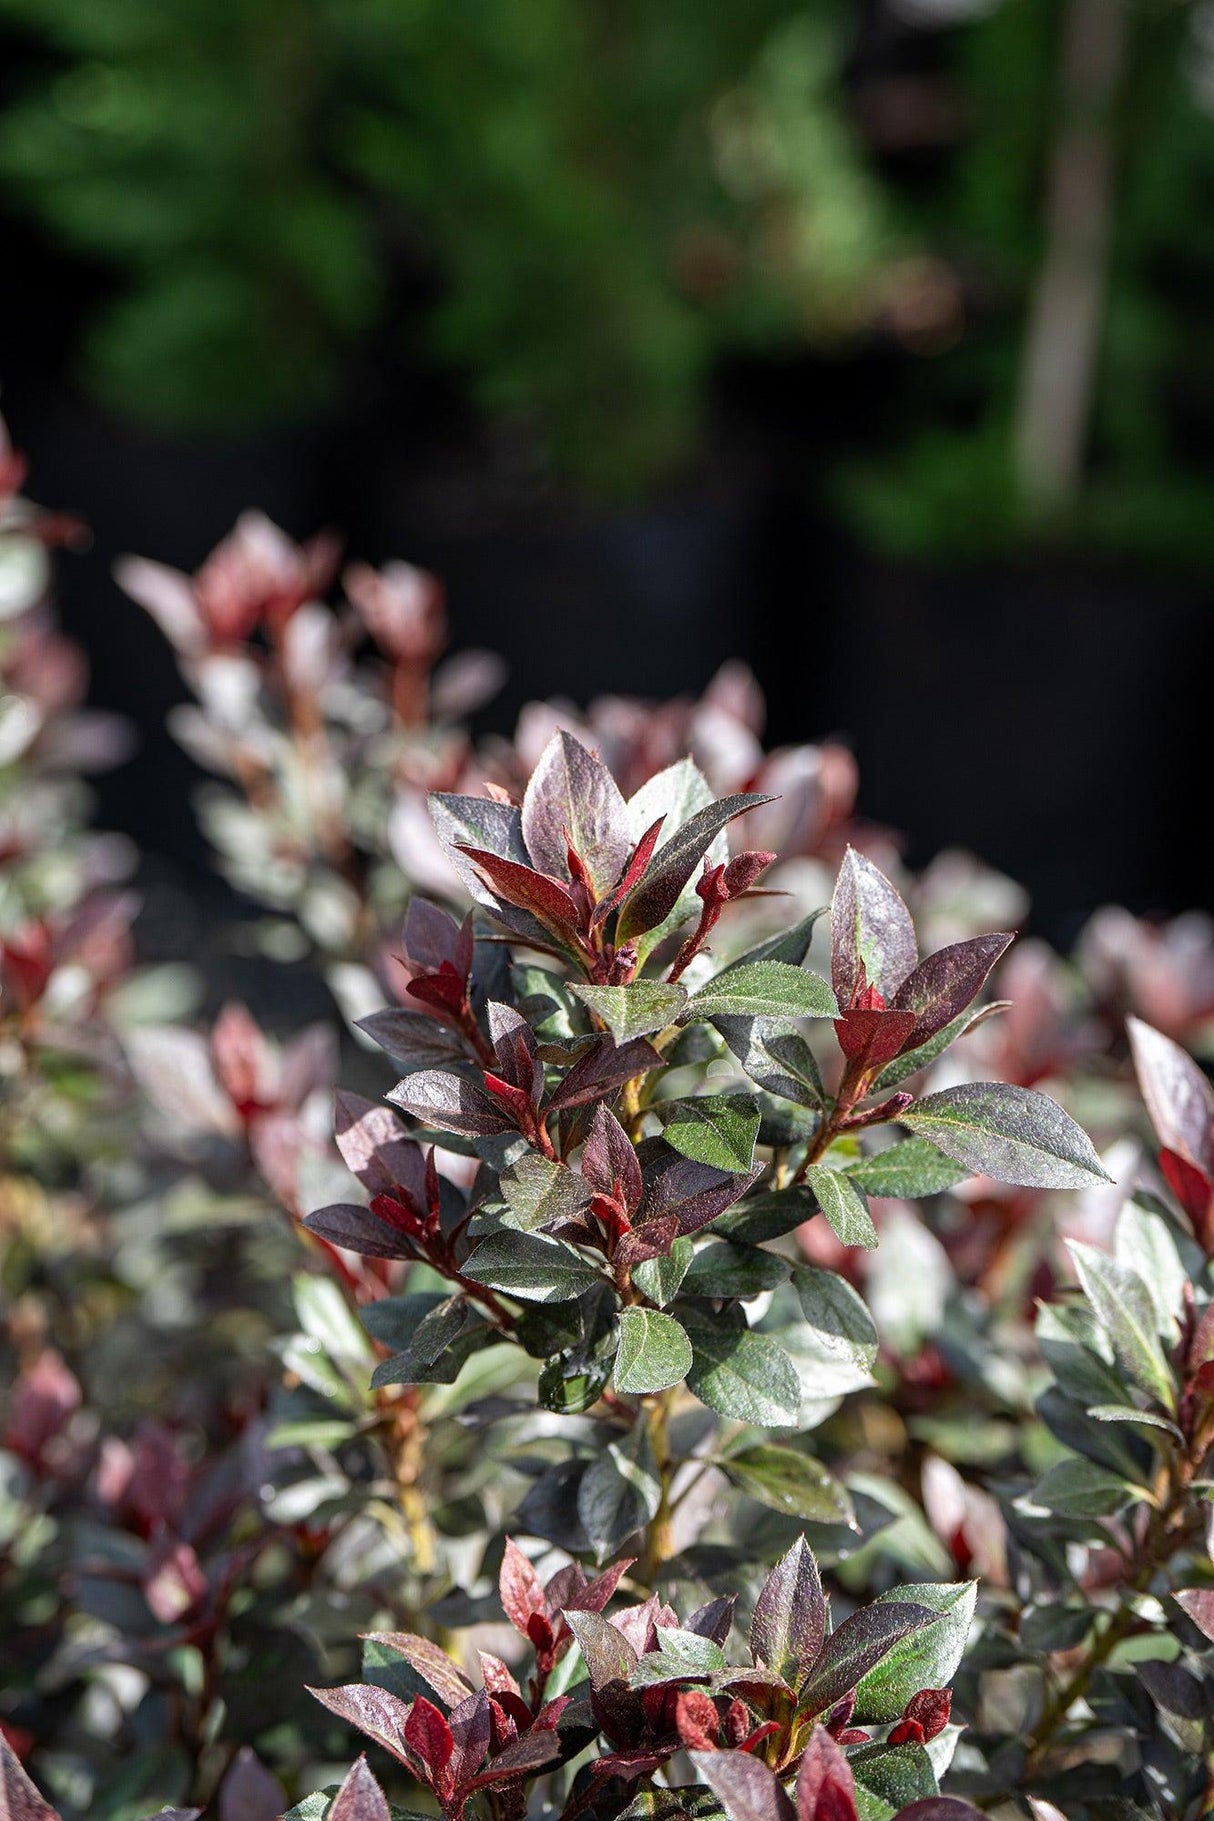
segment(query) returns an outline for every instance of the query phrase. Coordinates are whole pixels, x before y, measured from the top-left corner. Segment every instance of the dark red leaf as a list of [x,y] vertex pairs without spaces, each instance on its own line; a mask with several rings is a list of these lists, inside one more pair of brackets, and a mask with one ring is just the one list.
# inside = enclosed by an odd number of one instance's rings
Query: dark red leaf
[[404,1741],[415,1752],[436,1785],[440,1782],[442,1773],[450,1762],[455,1750],[455,1744],[451,1728],[445,1716],[426,1697],[419,1695],[413,1701],[404,1724]]
[[993,933],[950,945],[923,960],[899,987],[891,1009],[914,1012],[913,1041],[905,1047],[915,1047],[927,1041],[974,1001],[990,972],[1014,938],[1008,933]]
[[621,907],[617,934],[620,941],[628,941],[658,927],[672,912],[687,882],[719,833],[730,821],[749,810],[773,799],[764,795],[738,794],[707,805],[671,834],[669,839],[656,849],[643,875],[625,899]]
[[921,1726],[924,1738],[929,1741],[937,1736],[949,1722],[952,1696],[948,1688],[929,1688],[917,1692],[906,1704],[902,1717],[904,1721]]
[[546,929],[563,941],[575,935],[583,921],[582,912],[571,890],[560,882],[515,861],[502,859],[481,849],[461,846],[460,850],[488,881],[497,897],[534,915]]
[[366,1764],[365,1757],[360,1757],[346,1777],[334,1800],[327,1821],[390,1821],[389,1806],[378,1783]]
[[641,1170],[634,1146],[615,1117],[604,1104],[596,1108],[581,1159],[581,1175],[596,1191],[616,1202],[631,1219],[639,1207],[642,1190]]
[[362,1731],[390,1752],[397,1760],[417,1773],[421,1762],[406,1744],[405,1726],[409,1713],[408,1704],[389,1691],[370,1684],[350,1684],[326,1689],[311,1687],[307,1691],[338,1717]]
[[861,1008],[848,1010],[834,1024],[836,1036],[844,1055],[859,1069],[866,1071],[879,1069],[894,1059],[907,1044],[916,1030],[915,1014],[911,1011],[883,1010]]
[[797,1821],[792,1803],[772,1771],[757,1758],[738,1750],[696,1751],[691,1754],[699,1775],[718,1798],[730,1821]]
[[750,1645],[756,1659],[785,1680],[795,1691],[806,1679],[817,1662],[825,1636],[826,1604],[817,1564],[803,1535],[770,1573],[755,1604],[750,1629]]
[[852,1770],[840,1746],[824,1727],[816,1726],[812,1733],[804,1754],[795,1785],[797,1821],[856,1821],[855,1783]]
[[645,1038],[637,1038],[618,1046],[607,1036],[581,1055],[555,1090],[549,1103],[551,1110],[572,1108],[605,1098],[629,1080],[654,1068],[665,1066],[664,1058]]
[[888,1002],[917,964],[917,945],[911,915],[894,887],[870,861],[849,846],[839,872],[831,907],[832,943],[832,982],[840,1008],[848,1009],[864,986],[876,986]]
[[606,919],[617,907],[643,874],[656,847],[658,838],[665,819],[664,815],[659,817],[645,832],[635,846],[622,878],[610,895],[601,901],[596,908],[593,921],[597,925]]
[[530,1620],[534,1615],[547,1620],[547,1606],[544,1588],[531,1562],[511,1539],[507,1537],[499,1577],[499,1596],[505,1614],[520,1635],[528,1638]]
[[41,1795],[26,1773],[4,1735],[0,1732],[0,1821],[61,1821],[58,1813]]
[[562,1755],[559,1737],[553,1727],[536,1728],[519,1738],[493,1757],[484,1769],[469,1779],[461,1779],[460,1790],[465,1796],[481,1788],[517,1780],[555,1763]]
[[514,1130],[514,1121],[479,1084],[456,1074],[438,1070],[422,1070],[408,1076],[389,1092],[388,1098],[427,1125],[468,1136],[492,1136]]
[[557,880],[571,878],[567,852],[571,848],[584,870],[595,899],[601,899],[614,888],[628,861],[631,844],[626,806],[613,776],[601,760],[563,729],[552,736],[529,780],[522,804],[522,835],[534,866]]
[[220,1785],[218,1801],[218,1821],[278,1821],[288,1804],[281,1786],[249,1747],[241,1747]]
[[414,1249],[405,1236],[364,1207],[354,1204],[337,1204],[316,1211],[305,1218],[303,1225],[333,1245],[365,1256],[389,1259],[405,1259],[415,1256]]
[[1214,1179],[1214,1090],[1202,1070],[1179,1045],[1137,1018],[1129,1018],[1127,1024],[1140,1089],[1162,1147],[1174,1153],[1208,1177]]
[[682,1745],[689,1750],[711,1750],[716,1747],[720,1732],[720,1722],[714,1702],[703,1690],[691,1688],[679,1690],[676,1701],[676,1728]]

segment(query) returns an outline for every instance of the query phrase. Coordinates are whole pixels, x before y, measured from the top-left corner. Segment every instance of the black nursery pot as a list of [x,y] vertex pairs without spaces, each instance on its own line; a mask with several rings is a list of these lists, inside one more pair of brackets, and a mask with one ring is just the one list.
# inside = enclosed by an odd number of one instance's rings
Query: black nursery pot
[[852,738],[861,762],[864,813],[913,832],[912,860],[922,861],[944,846],[965,846],[1030,886],[1036,928],[1064,941],[1090,907],[1115,899],[1140,912],[1177,910],[1211,902],[1212,807],[1205,710],[1214,646],[1210,590],[1199,582],[1047,558],[964,570],[947,570],[857,559],[849,595],[832,615],[828,693],[833,716]]

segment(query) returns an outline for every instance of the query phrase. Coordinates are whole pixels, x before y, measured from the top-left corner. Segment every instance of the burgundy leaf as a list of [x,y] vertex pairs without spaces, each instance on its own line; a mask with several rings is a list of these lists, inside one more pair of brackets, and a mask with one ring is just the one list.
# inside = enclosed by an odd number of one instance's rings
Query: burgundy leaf
[[919,1725],[922,1729],[924,1739],[929,1741],[935,1738],[949,1722],[952,1696],[949,1688],[926,1688],[914,1694],[906,1704],[902,1717],[903,1721]]
[[357,1026],[385,1051],[403,1073],[458,1062],[466,1056],[465,1044],[457,1034],[423,1013],[392,1007],[375,1012],[357,1021]]
[[523,1777],[550,1765],[563,1755],[559,1737],[552,1727],[536,1728],[519,1738],[493,1757],[482,1772],[468,1780],[461,1781],[461,1793],[469,1794],[480,1788]]
[[810,1736],[797,1778],[795,1789],[798,1821],[857,1821],[854,1776],[846,1757],[836,1740],[822,1726],[816,1726]]
[[451,1769],[455,1780],[461,1787],[479,1770],[489,1750],[492,1730],[491,1701],[487,1690],[481,1688],[473,1692],[452,1711],[449,1717],[455,1751]]
[[802,1710],[816,1714],[833,1707],[905,1637],[936,1621],[940,1615],[910,1601],[878,1604],[854,1612],[827,1638],[810,1680],[800,1693]]
[[389,1259],[406,1259],[415,1256],[414,1249],[404,1235],[362,1206],[355,1204],[335,1204],[308,1215],[302,1223],[305,1227],[333,1245],[365,1256]]
[[662,1767],[669,1759],[672,1754],[671,1748],[641,1748],[612,1752],[592,1762],[589,1769],[597,1781],[617,1776],[629,1784],[638,1778]]
[[479,1650],[477,1653],[484,1685],[491,1695],[499,1698],[505,1695],[517,1697],[521,1692],[517,1680],[503,1660],[491,1653]]
[[370,1684],[349,1684],[326,1689],[309,1687],[308,1692],[339,1718],[357,1728],[388,1750],[390,1754],[417,1774],[420,1761],[406,1744],[405,1728],[410,1710],[408,1704],[389,1691]]
[[937,1796],[919,1800],[898,1811],[897,1821],[987,1821],[982,1811],[960,1798],[944,1796]]
[[620,1205],[631,1220],[641,1201],[642,1185],[641,1170],[634,1146],[615,1117],[604,1104],[596,1108],[581,1159],[581,1174],[591,1187]]
[[564,1607],[568,1610],[602,1612],[616,1591],[620,1580],[634,1562],[634,1558],[622,1558],[607,1568],[603,1573],[565,1600]]
[[684,1629],[707,1638],[723,1646],[731,1628],[736,1596],[730,1595],[716,1598],[697,1609],[684,1623]]
[[893,1010],[914,1012],[913,1047],[926,1042],[973,1002],[994,966],[1014,939],[1013,934],[992,933],[947,946],[924,959],[902,983],[893,999]]
[[[817,1662],[823,1647],[826,1622],[826,1604],[817,1564],[803,1535],[770,1573],[754,1606],[749,1637],[752,1652],[759,1662],[784,1679],[794,1691],[804,1683]],[[859,1677],[854,1677],[844,1688],[853,1686]]]
[[1202,1172],[1208,1178],[1214,1178],[1214,1089],[1201,1069],[1178,1044],[1133,1016],[1126,1022],[1140,1088],[1160,1144]]
[[452,1728],[444,1715],[426,1697],[418,1695],[410,1707],[404,1725],[404,1741],[416,1754],[431,1775],[432,1779],[437,1785],[456,1751]]
[[363,1635],[365,1640],[389,1649],[402,1656],[448,1707],[457,1706],[471,1691],[471,1685],[456,1663],[436,1644],[421,1636],[406,1632],[377,1632]]
[[512,1007],[491,1000],[487,1007],[489,1026],[500,1078],[524,1093],[531,1104],[538,1106],[544,1083],[544,1067],[538,1056],[535,1035],[527,1021]]
[[1214,1588],[1180,1590],[1175,1596],[1177,1602],[1206,1638],[1214,1641]]
[[484,1088],[462,1076],[438,1070],[424,1070],[406,1077],[389,1092],[388,1099],[428,1125],[467,1136],[492,1136],[515,1130],[515,1122]]
[[505,1614],[517,1631],[525,1638],[529,1637],[529,1624],[533,1617],[548,1618],[548,1612],[545,1591],[532,1564],[511,1538],[507,1537],[499,1577],[499,1596]]
[[533,915],[552,934],[563,942],[578,931],[583,919],[577,900],[567,886],[523,864],[503,859],[477,848],[461,847],[460,851],[488,879],[496,897]]
[[613,1681],[628,1682],[638,1667],[639,1655],[620,1630],[596,1612],[567,1609],[564,1615],[580,1646],[593,1690],[598,1693]]
[[551,1097],[550,1108],[556,1110],[580,1106],[605,1097],[636,1076],[665,1065],[664,1058],[645,1038],[636,1038],[618,1047],[609,1037],[605,1037],[586,1051],[571,1068]]
[[653,854],[665,819],[664,815],[658,817],[644,833],[636,844],[619,883],[611,893],[596,906],[593,922],[597,925],[613,912],[642,876]]
[[403,946],[407,962],[413,967],[436,973],[448,962],[462,978],[466,979],[471,970],[474,946],[473,930],[470,916],[457,925],[449,913],[416,894],[407,907],[403,932]]
[[61,1821],[58,1813],[41,1795],[26,1773],[4,1735],[0,1731],[0,1821]]
[[695,1751],[691,1755],[699,1775],[719,1799],[730,1821],[796,1821],[796,1812],[791,1801],[772,1771],[757,1758],[738,1750]]
[[840,1008],[846,1011],[864,985],[876,987],[888,1002],[917,964],[917,945],[910,913],[894,887],[870,861],[849,846],[839,872],[831,907],[832,943],[832,982]]
[[617,784],[604,763],[563,729],[554,734],[533,772],[524,795],[521,816],[523,837],[533,864],[553,878],[570,879],[567,855],[570,845],[585,868],[596,899],[611,892],[627,863],[632,845],[626,808]]
[[218,1821],[277,1821],[288,1805],[282,1787],[261,1762],[256,1753],[248,1747],[242,1747],[237,1753],[220,1786],[218,1801]]
[[422,1150],[407,1134],[402,1123],[389,1108],[354,1093],[338,1090],[335,1096],[335,1141],[345,1163],[370,1195],[389,1192],[397,1185],[405,1186],[420,1206],[425,1206],[425,1160]]
[[852,1064],[866,1072],[883,1067],[905,1048],[916,1032],[915,1012],[869,1008],[848,1009],[833,1025],[841,1050]]
[[685,1749],[710,1751],[715,1748],[720,1734],[720,1719],[712,1699],[701,1689],[689,1688],[678,1691],[675,1708],[675,1722],[680,1741]]
[[378,1783],[366,1763],[365,1757],[360,1756],[345,1778],[329,1811],[328,1821],[390,1821],[389,1806]]
[[690,1235],[709,1223],[746,1194],[762,1172],[762,1164],[746,1176],[729,1173],[664,1150],[645,1171],[642,1225],[647,1225],[663,1216],[675,1216],[680,1234]]
[[679,1235],[679,1225],[675,1216],[668,1214],[640,1223],[618,1241],[612,1257],[619,1268],[629,1268],[651,1259],[668,1255],[675,1240]]
[[769,796],[740,793],[706,805],[673,833],[667,841],[656,849],[644,873],[621,905],[617,934],[622,943],[658,927],[672,912],[686,884],[722,829],[733,819],[751,809],[772,800]]

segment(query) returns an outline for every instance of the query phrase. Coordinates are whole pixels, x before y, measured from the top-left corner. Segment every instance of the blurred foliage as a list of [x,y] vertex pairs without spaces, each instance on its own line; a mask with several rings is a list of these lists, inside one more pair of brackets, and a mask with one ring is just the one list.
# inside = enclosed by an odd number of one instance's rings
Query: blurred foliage
[[710,374],[726,352],[785,356],[888,339],[911,356],[905,397],[883,405],[891,448],[842,473],[844,504],[870,540],[903,553],[977,555],[1063,535],[1094,548],[1200,561],[1209,548],[1214,360],[1204,328],[1212,260],[1201,227],[1214,193],[1214,29],[1199,0],[763,0],[651,6],[628,0],[287,0],[0,0],[19,49],[0,126],[0,191],[103,273],[103,297],[86,322],[81,360],[92,387],[113,406],[175,430],[297,420],[339,394],[366,349],[378,381],[394,362],[438,361],[455,372],[489,416],[520,425],[549,468],[609,495],[635,492],[695,454]]
[[0,15],[36,31],[56,55],[0,119],[0,178],[64,245],[107,261],[124,282],[87,332],[86,371],[105,399],[171,425],[240,422],[309,408],[332,387],[345,357],[386,315],[415,327],[407,298],[440,292],[427,320],[439,353],[466,371],[481,401],[536,425],[556,462],[607,488],[635,482],[688,452],[705,371],[723,343],[832,336],[858,319],[887,233],[880,192],[863,170],[837,102],[843,48],[836,8],[771,0],[718,7],[710,20],[687,0],[663,7],[539,0],[522,9],[499,0],[234,0],[220,10],[189,0],[0,0]]

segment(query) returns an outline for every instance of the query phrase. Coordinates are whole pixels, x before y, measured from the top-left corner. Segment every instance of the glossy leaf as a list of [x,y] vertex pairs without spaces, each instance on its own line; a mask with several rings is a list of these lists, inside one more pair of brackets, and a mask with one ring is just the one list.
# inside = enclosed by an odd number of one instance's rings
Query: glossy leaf
[[913,1199],[942,1192],[952,1187],[969,1173],[966,1166],[956,1163],[924,1138],[911,1138],[891,1145],[858,1161],[841,1165],[850,1180],[867,1195]]
[[661,1108],[666,1141],[683,1156],[697,1163],[729,1173],[740,1174],[750,1171],[760,1122],[758,1108],[751,1097],[737,1095],[712,1095],[668,1103]]
[[406,1077],[389,1092],[387,1098],[429,1127],[473,1137],[500,1134],[514,1130],[515,1124],[495,1098],[476,1082],[464,1076],[443,1071],[423,1070]]
[[878,1604],[908,1603],[928,1609],[938,1617],[894,1645],[877,1666],[864,1675],[857,1683],[855,1716],[858,1721],[886,1722],[898,1719],[910,1699],[921,1689],[946,1687],[957,1673],[968,1639],[976,1604],[977,1582],[901,1584],[882,1596]]
[[1173,1379],[1158,1336],[1154,1303],[1146,1285],[1138,1275],[1096,1248],[1071,1241],[1069,1248],[1082,1287],[1118,1360],[1133,1382],[1170,1410],[1174,1400]]
[[687,1012],[702,1019],[721,1015],[768,1018],[835,1017],[839,1011],[829,985],[816,974],[778,961],[769,960],[733,967],[716,976],[693,995]]
[[850,1175],[844,1175],[824,1165],[812,1165],[805,1172],[806,1185],[811,1189],[826,1220],[842,1244],[870,1249],[877,1247],[878,1239],[863,1193]]
[[957,1085],[927,1096],[898,1117],[901,1122],[972,1171],[992,1176],[995,1180],[1030,1187],[1069,1189],[1090,1187],[1093,1180],[1110,1180],[1085,1132],[1054,1102],[1042,1094],[1005,1083],[980,1082]]
[[712,1324],[688,1316],[684,1321],[693,1349],[693,1364],[685,1376],[689,1388],[699,1400],[726,1417],[770,1427],[789,1426],[797,1421],[801,1398],[800,1380],[788,1352],[769,1336]]
[[832,983],[840,1009],[850,1006],[863,977],[867,985],[878,989],[888,1002],[917,964],[917,945],[912,919],[899,894],[874,864],[849,846],[840,868],[831,906],[832,946]]
[[979,936],[941,949],[923,960],[903,982],[891,1002],[894,1009],[914,1012],[913,1043],[919,1047],[961,1015],[978,995],[991,970],[1013,940],[1012,934],[997,933]]
[[854,1525],[854,1511],[847,1490],[829,1474],[819,1461],[793,1448],[761,1443],[723,1458],[718,1463],[731,1482],[746,1495],[787,1516],[820,1523]]
[[533,865],[555,879],[569,880],[568,850],[571,845],[587,871],[595,896],[605,896],[620,877],[632,848],[626,804],[608,768],[564,729],[553,735],[532,773],[524,795],[521,812],[522,835]]
[[903,1639],[931,1624],[937,1615],[928,1608],[915,1602],[877,1602],[850,1615],[826,1640],[813,1673],[800,1694],[803,1709],[818,1713],[830,1709],[888,1656]]
[[599,1279],[596,1269],[569,1246],[541,1234],[505,1230],[480,1241],[464,1268],[466,1277],[522,1300],[542,1303],[567,1301],[578,1296]]
[[617,1390],[629,1394],[653,1393],[681,1383],[692,1363],[692,1348],[684,1329],[672,1318],[653,1310],[630,1308],[622,1311],[619,1320],[619,1337],[614,1376]]
[[687,989],[679,984],[645,980],[638,980],[626,985],[606,986],[574,984],[572,990],[610,1031],[617,1043],[659,1032],[677,1019],[688,1005]]
[[819,1660],[825,1636],[827,1609],[818,1567],[808,1543],[802,1535],[769,1574],[754,1605],[749,1635],[750,1646],[755,1659],[784,1679],[795,1692],[808,1680]]

